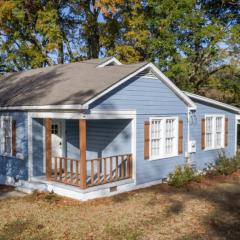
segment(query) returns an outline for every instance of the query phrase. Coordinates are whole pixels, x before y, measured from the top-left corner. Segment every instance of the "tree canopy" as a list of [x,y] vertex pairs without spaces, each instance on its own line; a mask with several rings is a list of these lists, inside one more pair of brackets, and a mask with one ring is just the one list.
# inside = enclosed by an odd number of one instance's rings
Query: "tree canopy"
[[172,80],[182,89],[206,95],[240,106],[240,2],[236,0],[51,0],[0,0],[0,73],[4,74],[10,72],[65,63],[106,56],[114,56],[123,62],[130,63],[141,61],[152,61]]

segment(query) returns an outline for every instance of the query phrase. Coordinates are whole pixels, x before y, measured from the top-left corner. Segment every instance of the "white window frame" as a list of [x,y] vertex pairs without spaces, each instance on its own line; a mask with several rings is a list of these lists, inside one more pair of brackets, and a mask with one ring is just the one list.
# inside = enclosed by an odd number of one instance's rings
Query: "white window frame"
[[[205,145],[206,145],[205,149],[206,151],[208,150],[221,149],[225,147],[224,144],[225,126],[225,115],[219,114],[208,114],[206,115],[205,116]],[[222,124],[221,141],[221,145],[217,146],[216,143],[216,124],[216,119],[218,118],[222,118]],[[206,130],[207,124],[207,118],[208,118],[211,117],[212,119],[212,146],[207,146],[207,128]]]
[[[1,155],[8,156],[12,156],[12,117],[10,116],[1,116],[0,121],[0,136],[1,140],[0,145],[1,143],[0,147],[0,151]],[[9,120],[10,122],[10,131],[9,136],[10,134],[10,153],[6,152],[5,145],[5,141],[4,124],[4,120]]]
[[[150,159],[148,160],[156,160],[173,157],[178,156],[178,124],[179,118],[176,116],[171,116],[167,117],[165,116],[163,117],[150,117],[149,122],[150,120],[150,130],[149,128],[150,134],[149,148],[150,154]],[[162,146],[160,150],[160,154],[157,156],[152,156],[152,121],[154,121],[155,120],[160,120],[162,121],[161,132]],[[171,154],[167,154],[165,153],[166,147],[166,120],[174,120],[174,134],[172,135],[176,136],[174,138],[173,152]]]

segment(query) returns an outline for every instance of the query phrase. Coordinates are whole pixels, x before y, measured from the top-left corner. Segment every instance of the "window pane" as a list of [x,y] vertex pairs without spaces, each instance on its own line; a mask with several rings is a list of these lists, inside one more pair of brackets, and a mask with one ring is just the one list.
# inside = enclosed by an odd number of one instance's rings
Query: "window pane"
[[160,155],[161,149],[160,151],[161,143],[161,120],[152,120],[151,125],[151,155],[154,157],[160,156]]
[[213,145],[213,117],[206,117],[206,146],[207,148],[211,148]]
[[216,147],[220,147],[222,146],[223,134],[223,117],[216,117],[216,130],[215,145]]
[[169,154],[173,154],[174,148],[174,136],[175,138],[174,133],[175,129],[174,128],[174,124],[175,120],[173,119],[167,119],[166,122],[165,137],[166,135],[165,144],[165,153],[169,155]]
[[3,148],[4,153],[9,153],[10,155],[11,151],[11,122],[10,118],[4,118],[3,123],[3,128],[4,144],[4,150]]

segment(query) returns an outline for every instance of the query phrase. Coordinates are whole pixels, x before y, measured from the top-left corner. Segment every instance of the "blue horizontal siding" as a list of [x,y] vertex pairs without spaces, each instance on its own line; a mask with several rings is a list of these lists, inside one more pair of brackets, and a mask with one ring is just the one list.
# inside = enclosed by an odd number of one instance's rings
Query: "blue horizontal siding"
[[[87,120],[87,160],[94,159],[100,157],[104,157],[123,154],[131,153],[131,120]],[[80,159],[79,140],[79,126],[77,120],[66,120],[66,131],[67,151],[67,155],[69,158]]]
[[[207,167],[210,163],[214,164],[219,154],[224,151],[227,156],[231,157],[235,155],[235,133],[236,129],[235,118],[235,114],[214,106],[212,106],[203,102],[196,101],[197,108],[197,112],[191,116],[190,126],[191,128],[190,133],[190,137],[192,140],[196,140],[197,145],[197,149],[196,153],[192,154],[191,153],[191,158],[194,162],[196,165],[198,169],[203,169]],[[222,149],[210,150],[202,150],[201,147],[201,121],[205,116],[205,114],[218,114],[225,115],[226,119],[227,117],[229,121],[228,130],[228,146]]]
[[5,115],[11,116],[13,120],[16,120],[16,146],[17,156],[21,156],[21,160],[16,157],[9,157],[0,155],[0,176],[1,182],[4,182],[6,178],[11,177],[9,178],[13,178],[15,181],[22,180],[26,180],[28,177],[28,132],[27,113],[25,112],[1,112],[0,115],[2,115],[7,116]]
[[[181,165],[185,163],[185,159],[184,154],[175,157],[156,160],[151,161],[143,159],[144,155],[144,121],[149,120],[150,117],[159,116],[177,116],[183,120],[184,150],[185,153],[187,146],[187,120],[186,116],[187,112],[187,106],[162,82],[157,79],[142,77],[137,78],[132,78],[131,80],[112,91],[91,105],[90,107],[94,109],[128,110],[136,110],[136,183],[139,184],[161,179],[167,177],[170,172],[174,170],[177,165]],[[120,144],[119,148],[124,148],[124,146]]]
[[33,176],[41,176],[45,174],[44,171],[44,143],[43,136],[44,128],[43,119],[33,119],[32,122],[32,140],[33,158]]

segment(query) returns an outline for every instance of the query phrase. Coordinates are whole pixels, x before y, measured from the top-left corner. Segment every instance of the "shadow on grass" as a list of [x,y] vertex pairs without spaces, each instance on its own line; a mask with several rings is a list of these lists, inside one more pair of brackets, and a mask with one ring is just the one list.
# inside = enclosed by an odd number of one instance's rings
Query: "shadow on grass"
[[44,226],[41,224],[37,224],[33,219],[29,220],[23,220],[19,219],[17,220],[12,222],[5,225],[3,229],[1,230],[0,235],[0,239],[2,240],[19,239],[38,240],[48,240],[53,239],[49,233],[45,231]]
[[6,193],[14,191],[15,188],[11,186],[1,185],[0,186],[0,196],[5,194]]
[[105,228],[105,232],[106,236],[107,239],[122,240],[136,240],[141,239],[142,233],[139,229],[134,228],[130,228],[130,227],[126,225],[122,225],[116,226],[109,224],[107,224]]

